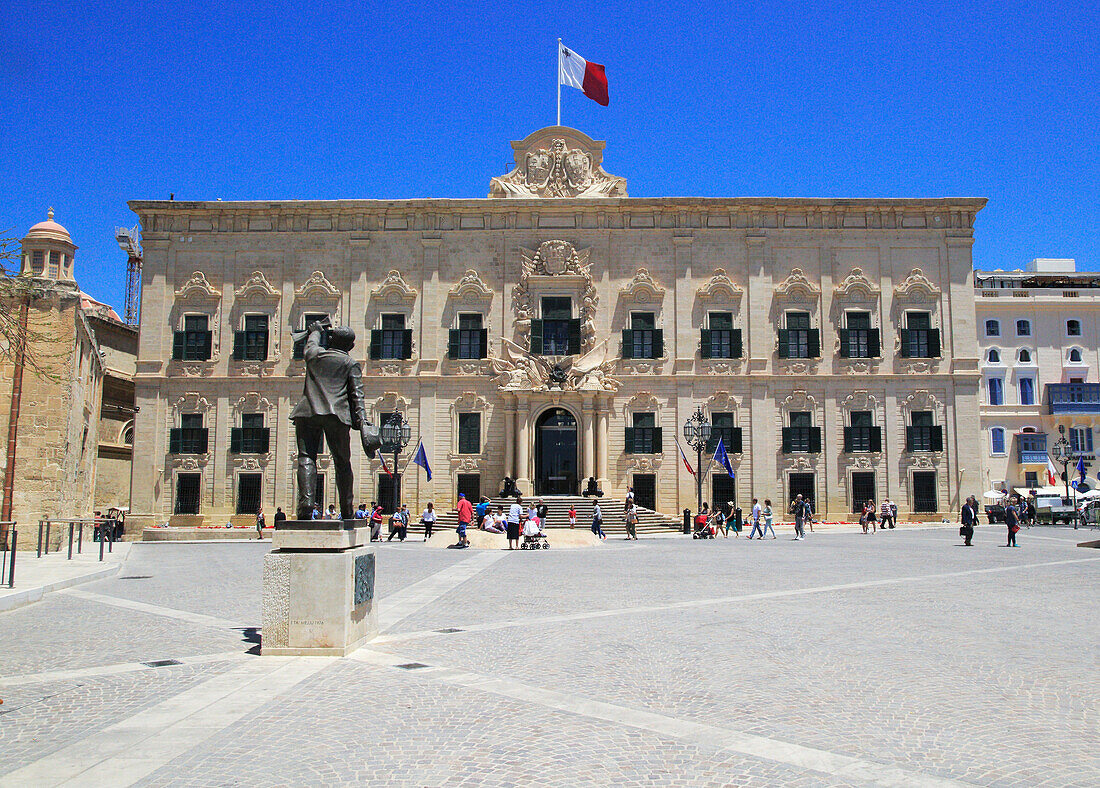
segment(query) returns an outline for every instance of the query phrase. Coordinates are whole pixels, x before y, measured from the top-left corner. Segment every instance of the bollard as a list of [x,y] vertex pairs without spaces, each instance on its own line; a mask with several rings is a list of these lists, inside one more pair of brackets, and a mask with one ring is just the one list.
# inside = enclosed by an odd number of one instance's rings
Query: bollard
[[113,526],[114,521],[109,521],[111,524],[109,528],[110,533],[109,536],[108,548],[108,552],[113,553],[113,546],[115,534],[114,532],[115,530]]
[[45,522],[45,545],[44,554],[49,555],[49,544],[50,538],[51,522],[47,519]]
[[692,517],[690,509],[685,508],[683,511],[683,534],[692,534]]
[[736,507],[734,511],[734,530],[739,533],[743,530],[743,513],[741,507]]
[[42,553],[42,543],[43,529],[44,521],[40,520],[39,519],[37,553],[36,557],[41,557]]
[[8,587],[13,589],[14,583],[15,569],[17,538],[17,531],[13,526],[11,533],[11,548],[9,572],[8,573]]
[[72,560],[73,550],[74,526],[73,523],[69,523],[68,536],[68,551],[67,560]]
[[105,540],[102,529],[100,529],[99,550],[99,560],[101,563],[104,559],[104,544]]
[[82,554],[82,539],[84,524],[81,520],[78,533],[77,550],[78,554]]

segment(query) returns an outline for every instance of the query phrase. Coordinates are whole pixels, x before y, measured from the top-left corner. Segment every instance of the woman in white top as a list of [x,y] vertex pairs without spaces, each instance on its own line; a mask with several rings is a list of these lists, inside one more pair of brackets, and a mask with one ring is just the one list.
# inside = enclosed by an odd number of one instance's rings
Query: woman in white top
[[433,528],[436,521],[436,514],[434,511],[433,503],[429,502],[421,517],[421,521],[425,531],[424,541],[426,542],[432,535]]
[[522,505],[522,499],[517,496],[515,502],[511,504],[506,523],[507,537],[509,545],[509,549],[515,549],[519,546],[520,526],[520,521],[524,516],[524,509]]

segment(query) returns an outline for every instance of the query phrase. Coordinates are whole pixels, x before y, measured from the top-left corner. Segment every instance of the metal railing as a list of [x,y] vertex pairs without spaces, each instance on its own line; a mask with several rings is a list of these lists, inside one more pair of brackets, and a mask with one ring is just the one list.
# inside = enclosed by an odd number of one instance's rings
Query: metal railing
[[0,533],[2,533],[2,559],[0,559],[0,585],[7,583],[8,588],[14,588],[15,566],[18,532],[16,528],[16,521],[0,521]]
[[37,557],[49,554],[52,528],[57,527],[63,530],[67,525],[67,559],[72,560],[75,541],[77,555],[82,553],[83,534],[86,527],[91,526],[93,530],[93,540],[99,541],[99,561],[104,560],[104,546],[112,554],[117,520],[105,518],[61,519],[50,518],[38,520],[38,534]]

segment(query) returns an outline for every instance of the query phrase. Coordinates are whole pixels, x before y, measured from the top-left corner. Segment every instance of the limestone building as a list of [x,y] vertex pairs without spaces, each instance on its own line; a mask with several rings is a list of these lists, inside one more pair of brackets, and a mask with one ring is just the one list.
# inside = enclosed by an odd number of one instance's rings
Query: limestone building
[[[24,328],[25,354],[14,351],[0,356],[0,429],[8,437],[4,458],[3,520],[16,520],[28,534],[40,518],[86,518],[99,507],[125,506],[129,504],[130,448],[125,442],[126,426],[115,424],[120,414],[133,427],[132,363],[136,349],[136,329],[122,324],[111,308],[81,292],[73,275],[76,247],[66,228],[54,221],[52,208],[46,221],[35,224],[21,241],[20,277],[1,306]],[[117,451],[103,464],[105,440]]]
[[[401,498],[418,508],[429,500],[449,509],[458,491],[495,494],[505,473],[517,478],[525,494],[576,494],[583,479],[595,475],[607,493],[622,497],[630,484],[642,504],[670,514],[695,504],[694,480],[679,463],[676,442],[685,421],[700,407],[730,451],[737,481],[703,463],[704,499],[747,505],[753,495],[783,507],[799,491],[811,497],[824,517],[843,516],[866,498],[892,497],[903,511],[932,517],[957,508],[959,490],[978,485],[980,454],[971,434],[978,419],[978,368],[971,263],[974,221],[984,199],[629,198],[626,181],[603,170],[604,145],[571,128],[551,126],[514,143],[515,170],[491,181],[489,198],[238,202],[133,201],[143,229],[142,325],[135,379],[137,418],[134,509],[164,523],[175,513],[219,522],[262,503],[265,509],[293,504],[295,447],[288,415],[301,393],[303,368],[290,334],[320,314],[356,329],[370,411],[377,421],[399,410],[414,427],[400,469],[422,438],[435,474],[430,484],[414,465],[405,473]],[[357,455],[361,499],[388,500],[389,482],[378,463]]]
[[[1076,271],[1075,260],[1036,259],[1022,270],[974,272],[982,377],[981,412],[983,468],[985,489],[1031,490],[1047,487],[1047,462],[1053,445],[1064,432],[1073,452],[1083,456],[1092,487],[1096,487],[1096,435],[1100,423],[1100,274]],[[1065,488],[1061,480],[1055,486],[1060,493]]]

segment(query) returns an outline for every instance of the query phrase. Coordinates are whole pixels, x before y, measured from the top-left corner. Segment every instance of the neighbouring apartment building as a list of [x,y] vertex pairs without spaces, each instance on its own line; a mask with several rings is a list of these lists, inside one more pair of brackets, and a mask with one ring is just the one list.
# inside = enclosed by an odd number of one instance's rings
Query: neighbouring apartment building
[[[135,376],[137,461],[133,468],[134,510],[162,523],[175,515],[217,522],[258,507],[293,509],[296,449],[289,414],[301,395],[304,365],[291,334],[321,316],[356,330],[369,414],[379,423],[396,410],[411,422],[413,437],[398,466],[402,501],[450,508],[458,492],[495,494],[505,474],[516,478],[524,494],[577,494],[584,479],[595,476],[607,494],[622,497],[631,485],[641,505],[671,514],[695,504],[695,481],[678,460],[676,439],[698,408],[715,428],[702,465],[705,500],[747,505],[753,495],[785,507],[798,492],[810,497],[822,517],[844,516],[867,499],[893,498],[903,512],[936,519],[980,485],[980,451],[971,434],[979,418],[979,374],[972,275],[973,228],[985,199],[630,198],[624,180],[603,170],[604,144],[567,127],[550,127],[513,144],[515,170],[492,179],[487,199],[279,201],[132,201],[143,230],[144,259],[140,340]],[[355,451],[360,498],[392,504],[391,483],[378,462]],[[730,453],[735,480],[708,461],[719,436]],[[434,473],[432,480],[407,462],[421,439]],[[326,503],[335,500],[331,468],[321,462]]]
[[[1035,259],[1022,270],[975,272],[974,279],[982,374],[981,419],[984,489],[1032,490],[1048,486],[1047,465],[1053,443],[1063,434],[1074,453],[1083,456],[1091,486],[1097,486],[1095,448],[1100,422],[1100,273],[1077,272],[1074,259]],[[1065,490],[1061,479],[1054,486],[1059,493]]]

